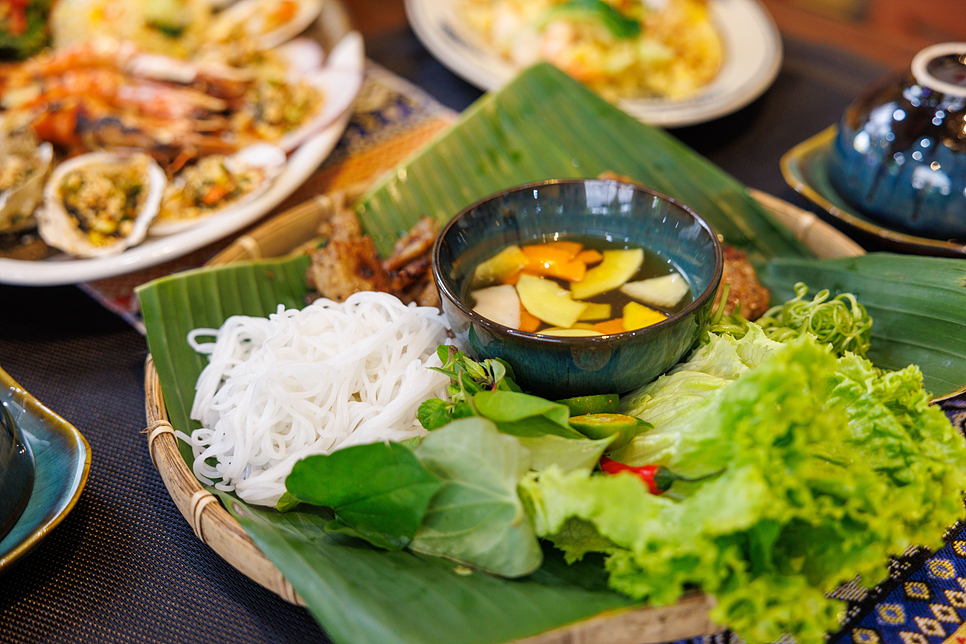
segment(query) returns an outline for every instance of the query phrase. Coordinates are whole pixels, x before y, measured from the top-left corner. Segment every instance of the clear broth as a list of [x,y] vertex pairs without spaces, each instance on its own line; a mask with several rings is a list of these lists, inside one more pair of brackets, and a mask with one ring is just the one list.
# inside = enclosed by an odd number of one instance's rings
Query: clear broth
[[[644,258],[640,268],[627,282],[633,282],[673,274],[680,274],[689,285],[689,291],[674,308],[663,307],[633,299],[621,291],[619,287],[581,300],[585,302],[611,305],[611,314],[608,318],[585,321],[592,324],[621,317],[624,306],[631,302],[638,302],[658,311],[671,315],[685,309],[694,300],[693,291],[690,287],[690,282],[682,271],[678,270],[670,260],[643,246],[608,240],[598,236],[563,236],[552,241],[580,242],[584,249],[602,252],[606,250],[626,250],[639,248],[643,250]],[[559,278],[542,276],[559,284],[569,291],[571,283]],[[470,294],[471,290],[468,284],[463,300],[470,303],[470,309],[477,304]],[[518,241],[519,246],[538,245],[546,242],[536,239]],[[553,327],[552,325],[542,322],[536,333]],[[502,248],[488,256],[488,260],[504,249]],[[596,267],[599,263],[588,265],[588,270]]]

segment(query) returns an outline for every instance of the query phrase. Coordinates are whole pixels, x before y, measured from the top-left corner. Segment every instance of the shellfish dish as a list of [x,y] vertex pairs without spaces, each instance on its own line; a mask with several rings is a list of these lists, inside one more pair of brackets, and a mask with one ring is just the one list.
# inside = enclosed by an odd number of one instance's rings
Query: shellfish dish
[[43,207],[38,213],[39,234],[46,243],[78,257],[90,257],[114,253],[143,239],[149,224],[157,214],[165,179],[163,171],[151,157],[143,153],[124,155],[105,152],[98,152],[78,156],[60,165],[53,173],[46,186]]
[[[64,0],[56,4],[49,19],[53,47],[23,61],[0,64],[0,257],[18,257],[10,249],[38,236],[51,250],[79,258],[109,256],[157,236],[176,234],[213,217],[232,218],[272,188],[301,147],[341,120],[362,85],[362,37],[350,32],[327,54],[316,40],[297,36],[321,15],[320,0],[241,0],[227,7],[181,0],[152,3],[112,0]],[[298,183],[285,182],[289,192],[309,175],[301,168]],[[274,195],[262,215],[287,195]],[[312,171],[325,156],[314,160]],[[166,15],[152,14],[166,7]]]
[[190,227],[201,219],[248,202],[264,192],[286,164],[286,154],[279,148],[269,144],[255,144],[230,156],[214,155],[203,157],[196,163],[184,168],[167,185],[158,215],[150,229],[151,234],[160,235],[170,234]]
[[35,226],[33,213],[40,199],[45,179],[51,163],[53,152],[52,146],[48,143],[40,144],[28,131],[0,133],[0,205],[0,230],[16,231]]

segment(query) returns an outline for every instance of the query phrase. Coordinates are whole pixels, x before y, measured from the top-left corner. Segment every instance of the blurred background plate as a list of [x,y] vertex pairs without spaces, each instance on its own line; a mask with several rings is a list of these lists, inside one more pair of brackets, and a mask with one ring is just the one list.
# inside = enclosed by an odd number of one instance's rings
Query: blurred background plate
[[[711,14],[724,42],[724,63],[714,80],[691,97],[680,100],[657,98],[622,99],[618,104],[626,112],[644,123],[667,127],[690,125],[708,121],[738,110],[762,94],[773,82],[781,66],[782,46],[779,31],[765,8],[756,0],[710,0]],[[482,89],[489,90],[500,88],[522,70],[484,44],[461,19],[457,2],[441,2],[437,0],[405,0],[406,12],[413,31],[431,53],[454,72]]]
[[11,530],[0,542],[0,574],[41,542],[44,537],[59,524],[75,505],[86,483],[91,461],[91,452],[87,442],[78,430],[23,390],[6,372],[0,369],[0,401],[4,402],[21,431],[33,454],[35,470],[33,490],[22,514]]
[[[291,154],[284,170],[265,193],[232,213],[228,218],[213,217],[183,232],[156,238],[149,237],[142,243],[113,256],[88,259],[74,259],[60,253],[48,260],[34,261],[0,258],[0,283],[18,285],[45,286],[80,283],[125,274],[172,260],[228,236],[261,219],[303,184],[329,155],[339,140],[351,115],[349,110],[333,124],[311,137]],[[327,53],[351,28],[347,13],[340,2],[326,2],[319,18],[305,34],[319,41]],[[364,69],[365,61],[363,55],[357,62],[360,70]]]
[[828,163],[830,150],[837,133],[837,126],[831,126],[792,148],[781,158],[781,170],[786,181],[792,188],[831,215],[861,242],[871,243],[877,246],[901,252],[946,257],[966,257],[966,243],[954,240],[939,240],[920,237],[885,227],[862,214],[837,193],[828,177]]

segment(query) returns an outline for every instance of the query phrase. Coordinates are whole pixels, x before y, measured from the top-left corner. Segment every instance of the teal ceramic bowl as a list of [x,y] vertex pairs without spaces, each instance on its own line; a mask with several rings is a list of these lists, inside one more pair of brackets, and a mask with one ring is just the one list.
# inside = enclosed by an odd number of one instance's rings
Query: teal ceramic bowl
[[[722,249],[716,234],[702,218],[686,206],[670,198],[637,185],[613,180],[549,180],[508,189],[469,206],[449,222],[437,239],[433,256],[433,270],[443,309],[451,325],[458,348],[478,359],[499,357],[513,366],[517,381],[527,391],[552,398],[599,393],[625,393],[646,384],[676,364],[694,344],[709,317],[723,269]],[[689,282],[694,299],[689,305],[666,320],[639,330],[592,337],[552,337],[509,328],[478,315],[463,299],[476,265],[512,244],[539,243],[572,236],[597,236],[614,242],[643,247],[667,260]]]

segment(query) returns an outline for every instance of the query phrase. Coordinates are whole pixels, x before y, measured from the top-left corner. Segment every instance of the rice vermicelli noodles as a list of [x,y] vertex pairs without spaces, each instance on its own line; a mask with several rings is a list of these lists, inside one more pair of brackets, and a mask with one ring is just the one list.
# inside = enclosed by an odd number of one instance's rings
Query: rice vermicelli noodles
[[[397,441],[426,434],[416,418],[418,405],[427,398],[444,396],[449,377],[426,367],[440,365],[435,349],[447,339],[448,324],[437,308],[406,305],[390,294],[366,291],[350,296],[343,304],[322,298],[300,310],[280,308],[267,318],[232,316],[218,329],[194,329],[187,339],[196,352],[208,355],[209,362],[198,378],[191,417],[203,425],[189,435],[178,433],[193,448],[195,477],[221,490],[232,491],[245,502],[274,506],[285,490],[284,481],[296,461],[312,454],[328,453],[352,445],[390,440]],[[214,342],[198,341],[213,336]]]

